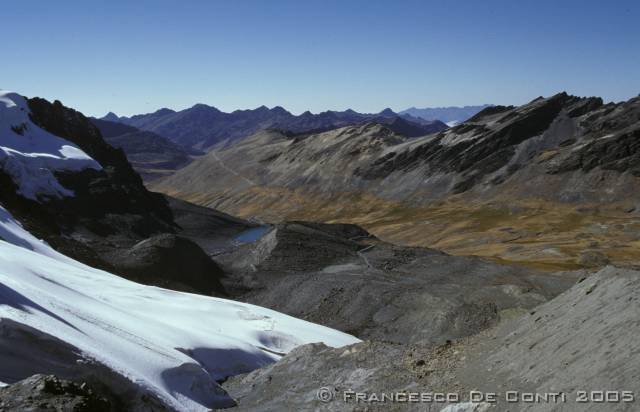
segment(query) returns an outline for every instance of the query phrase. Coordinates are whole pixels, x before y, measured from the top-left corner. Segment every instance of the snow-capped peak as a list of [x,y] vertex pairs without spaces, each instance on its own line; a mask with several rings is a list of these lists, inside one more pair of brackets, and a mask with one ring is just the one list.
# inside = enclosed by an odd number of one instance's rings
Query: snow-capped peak
[[54,176],[53,171],[77,171],[89,168],[101,170],[100,164],[71,142],[47,132],[33,123],[29,116],[30,112],[26,99],[17,93],[0,90],[0,169],[9,175],[18,187],[18,193],[25,197],[35,200],[44,197],[53,197],[72,196],[73,192],[63,187]]

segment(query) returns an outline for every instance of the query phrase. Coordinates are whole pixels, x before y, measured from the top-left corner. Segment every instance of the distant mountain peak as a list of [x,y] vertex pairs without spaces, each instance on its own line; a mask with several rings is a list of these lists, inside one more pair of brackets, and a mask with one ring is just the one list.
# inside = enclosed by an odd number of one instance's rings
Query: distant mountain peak
[[281,106],[276,106],[269,110],[271,110],[271,112],[279,114],[291,114],[290,112],[285,109]]
[[381,115],[379,116],[389,117],[396,116],[396,113],[392,110],[390,108],[386,108],[377,114]]
[[167,108],[162,108],[158,110],[153,114],[161,115],[165,115],[175,113],[175,111],[171,109]]
[[197,103],[190,107],[192,108],[186,110],[202,111],[206,111],[218,113],[222,113],[222,111],[218,109],[219,108],[213,106],[209,106],[208,104],[201,103]]
[[116,121],[116,123],[119,119],[119,115],[118,117],[114,112],[109,111],[105,116],[101,118],[102,120],[111,121]]

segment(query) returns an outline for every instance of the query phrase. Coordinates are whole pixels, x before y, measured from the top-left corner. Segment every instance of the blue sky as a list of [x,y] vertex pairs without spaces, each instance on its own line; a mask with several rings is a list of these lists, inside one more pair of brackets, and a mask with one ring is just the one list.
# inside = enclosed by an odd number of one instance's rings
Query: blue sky
[[122,115],[149,112],[165,106],[179,110],[201,102],[226,110],[280,105],[294,112],[352,109],[375,113],[388,106],[397,111],[412,106],[424,107],[489,103],[518,105],[541,95],[549,95],[564,90],[576,95],[601,95],[607,102],[627,99],[640,93],[640,3],[636,1],[392,1],[304,0],[292,1],[161,1],[16,1],[2,2],[2,40],[0,64],[0,87],[28,95],[56,99],[89,115],[102,115],[111,110]]

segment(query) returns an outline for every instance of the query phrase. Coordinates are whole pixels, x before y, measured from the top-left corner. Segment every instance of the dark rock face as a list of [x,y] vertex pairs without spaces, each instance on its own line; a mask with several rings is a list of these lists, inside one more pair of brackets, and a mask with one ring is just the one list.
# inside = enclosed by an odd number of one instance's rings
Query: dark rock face
[[171,212],[163,196],[146,191],[140,178],[128,162],[123,152],[107,144],[102,138],[98,129],[80,113],[66,107],[57,101],[52,104],[43,99],[35,98],[29,100],[32,121],[49,132],[73,142],[103,166],[101,171],[90,170],[74,173],[57,173],[57,177],[62,185],[74,192],[75,196],[61,199],[51,199],[41,206],[64,232],[80,227],[85,227],[101,236],[117,233],[123,229],[131,231],[136,236],[148,236],[157,232],[171,231],[173,224]]
[[618,134],[605,139],[591,141],[584,146],[573,152],[562,162],[549,168],[549,173],[561,173],[580,169],[587,172],[599,167],[604,170],[613,170],[621,173],[628,171],[636,177],[640,177],[640,126],[637,129]]
[[358,251],[364,247],[343,235],[358,233],[359,237],[364,230],[350,230],[342,225],[342,227],[333,228],[329,225],[325,225],[301,222],[292,222],[279,225],[270,233],[258,242],[259,257],[256,263],[262,270],[280,272],[284,270],[288,272],[316,270],[347,257],[356,257]]
[[64,106],[58,101],[51,103],[39,97],[28,100],[32,113],[31,118],[37,125],[53,134],[73,142],[102,165],[103,171],[88,170],[81,173],[59,174],[58,178],[64,186],[74,191],[77,196],[63,199],[64,207],[55,200],[51,201],[51,207],[57,215],[67,220],[71,225],[82,219],[82,215],[88,213],[93,215],[115,213],[125,213],[135,214],[147,220],[155,221],[152,225],[154,230],[165,229],[173,223],[171,213],[163,197],[147,191],[144,187],[140,178],[130,165],[123,151],[113,147],[104,141],[98,129],[85,117],[80,113]]
[[334,236],[350,240],[375,239],[375,237],[359,226],[351,224],[342,224],[340,223],[330,224],[314,222],[308,222],[292,221],[288,224],[302,225],[312,229],[321,231]]
[[129,278],[144,283],[152,283],[162,287],[199,293],[219,295],[225,293],[219,279],[223,276],[222,270],[204,253],[200,247],[188,239],[170,234],[162,234],[141,241],[129,249],[115,251],[110,259],[114,264],[116,271],[126,273]]
[[111,146],[104,141],[98,129],[81,113],[64,106],[59,100],[51,103],[44,99],[38,98],[30,98],[28,102],[31,113],[31,120],[40,127],[79,146],[85,152],[100,163],[106,169],[112,169],[112,173],[117,174],[132,185],[141,184],[140,179],[131,167],[122,151]]
[[65,411],[84,412],[111,412],[117,410],[108,399],[100,395],[85,383],[79,384],[58,378],[52,375],[35,375],[4,388],[0,388],[0,410],[7,411],[22,411],[45,412]]
[[[45,240],[57,250],[84,263],[150,284],[163,285],[174,285],[179,288],[202,293],[223,293],[218,280],[223,273],[196,244],[172,236],[178,229],[165,196],[147,191],[140,177],[130,165],[123,151],[111,146],[103,140],[99,130],[82,114],[57,102],[52,103],[40,98],[28,99],[32,122],[53,134],[71,141],[100,163],[103,169],[99,171],[90,169],[79,172],[58,172],[56,177],[63,186],[73,191],[75,196],[47,199],[39,203],[19,196],[15,185],[9,176],[0,171],[0,203],[33,234]],[[188,272],[181,274],[176,262],[180,261],[183,253],[193,259]],[[130,248],[151,237],[149,244],[155,246],[148,249],[135,249],[132,256]],[[140,252],[147,260],[144,264],[131,257]]]
[[598,110],[587,112],[586,118],[580,124],[585,130],[585,138],[582,144],[572,144],[573,148],[549,166],[548,171],[555,174],[578,170],[582,170],[586,172],[598,167],[604,170],[612,170],[622,173],[628,171],[636,177],[640,176],[640,97],[618,105],[607,105]]
[[[544,132],[559,115],[561,111],[566,111],[568,116],[575,116],[603,105],[601,99],[582,99],[561,93],[547,99],[536,99],[528,105],[518,108],[499,106],[490,107],[477,114],[464,124],[460,125],[413,149],[394,156],[389,155],[376,161],[370,169],[362,171],[361,176],[368,179],[382,178],[397,170],[409,170],[423,164],[428,164],[431,172],[456,173],[462,176],[453,189],[454,193],[463,192],[470,189],[485,176],[496,171],[509,163],[513,156],[517,145]],[[455,138],[466,134],[473,138]]]

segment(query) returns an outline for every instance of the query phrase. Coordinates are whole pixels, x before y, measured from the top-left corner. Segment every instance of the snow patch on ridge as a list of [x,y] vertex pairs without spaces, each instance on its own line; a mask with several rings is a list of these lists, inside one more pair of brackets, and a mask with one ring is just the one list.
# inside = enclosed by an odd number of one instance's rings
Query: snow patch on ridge
[[[335,348],[360,341],[356,337],[254,305],[141,285],[100,270],[94,269],[58,253],[23,229],[6,210],[0,207],[0,320],[9,319],[61,340],[80,350],[86,359],[99,362],[155,395],[169,406],[180,411],[203,411],[218,407],[230,406],[232,400],[215,381],[228,376],[247,372],[275,361],[298,345],[321,341]],[[35,357],[17,371],[15,365],[0,364],[0,381],[10,383],[27,367],[38,368],[39,360]]]
[[0,168],[9,174],[18,187],[18,193],[25,197],[36,200],[40,197],[52,197],[73,196],[73,192],[63,187],[54,176],[53,171],[77,171],[89,168],[97,170],[102,170],[100,164],[70,142],[46,131],[35,125],[29,118],[30,113],[26,99],[15,92],[0,91]]

